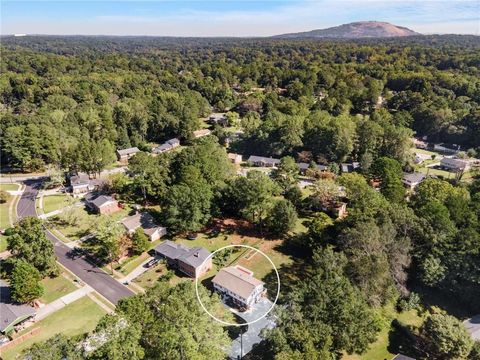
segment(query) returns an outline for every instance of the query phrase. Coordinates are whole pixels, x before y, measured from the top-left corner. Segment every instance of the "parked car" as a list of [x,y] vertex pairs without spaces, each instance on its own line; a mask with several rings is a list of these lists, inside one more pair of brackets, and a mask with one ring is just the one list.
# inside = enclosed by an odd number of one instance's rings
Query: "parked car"
[[187,234],[187,239],[189,240],[193,240],[197,239],[198,235],[197,233],[191,233]]
[[159,261],[159,259],[155,258],[149,261],[144,265],[146,268],[150,268],[156,265]]

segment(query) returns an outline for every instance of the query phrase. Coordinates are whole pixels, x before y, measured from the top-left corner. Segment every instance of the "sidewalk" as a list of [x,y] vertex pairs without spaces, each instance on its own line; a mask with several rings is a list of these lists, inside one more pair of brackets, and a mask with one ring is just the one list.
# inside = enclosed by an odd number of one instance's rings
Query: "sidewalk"
[[87,295],[91,292],[93,292],[93,290],[90,286],[86,285],[46,305],[38,310],[35,317],[35,321],[39,321],[43,319],[52,313],[57,311],[61,309],[67,305]]

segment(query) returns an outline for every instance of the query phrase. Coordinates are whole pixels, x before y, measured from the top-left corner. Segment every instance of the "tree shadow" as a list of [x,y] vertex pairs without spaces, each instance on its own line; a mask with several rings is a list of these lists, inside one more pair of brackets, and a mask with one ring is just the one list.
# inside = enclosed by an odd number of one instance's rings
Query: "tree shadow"
[[388,334],[388,345],[387,350],[391,353],[397,354],[401,354],[415,358],[421,355],[417,348],[417,336],[413,334],[410,328],[402,324],[396,319],[392,321],[389,333]]

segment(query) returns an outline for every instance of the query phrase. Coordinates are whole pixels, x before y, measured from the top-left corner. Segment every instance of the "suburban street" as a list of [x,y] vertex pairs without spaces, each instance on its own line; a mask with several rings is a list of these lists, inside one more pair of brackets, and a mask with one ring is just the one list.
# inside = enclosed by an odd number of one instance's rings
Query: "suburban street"
[[[53,242],[58,262],[61,264],[104,297],[115,305],[122,298],[134,295],[133,292],[113,278],[100,268],[88,262],[84,259],[80,257],[72,258],[67,254],[72,250],[50,232],[45,230],[47,237]],[[17,205],[17,214],[19,219],[29,216],[37,216],[35,205],[35,200],[40,188],[41,180],[25,180],[24,183],[26,187]]]

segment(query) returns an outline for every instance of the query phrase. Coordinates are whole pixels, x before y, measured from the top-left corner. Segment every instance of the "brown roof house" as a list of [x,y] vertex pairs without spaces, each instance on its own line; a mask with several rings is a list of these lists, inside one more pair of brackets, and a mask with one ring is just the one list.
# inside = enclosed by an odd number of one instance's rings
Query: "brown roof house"
[[111,214],[120,210],[119,204],[113,197],[105,195],[87,195],[85,198],[87,206],[93,211],[99,214],[106,215]]
[[157,225],[154,220],[153,216],[146,212],[139,212],[134,215],[124,218],[121,222],[129,234],[134,234],[135,230],[141,227],[146,235],[147,235],[152,242],[159,239],[167,233],[167,228]]
[[4,333],[8,333],[15,328],[14,326],[34,316],[35,316],[36,312],[34,307],[27,304],[18,304],[13,302],[11,298],[11,291],[9,285],[0,279],[0,332]]
[[133,148],[121,149],[117,150],[117,159],[121,162],[127,163],[126,162],[137,153],[141,151],[136,147],[131,147]]
[[209,251],[201,247],[197,247],[191,248],[182,244],[175,243],[169,240],[167,240],[156,246],[154,250],[156,255],[166,259],[168,265],[180,271],[193,278],[197,278],[202,276],[212,268],[212,261]]
[[199,130],[193,131],[193,134],[194,138],[198,138],[206,136],[211,134],[211,130],[207,129],[201,129]]
[[236,165],[241,164],[242,160],[242,155],[240,154],[232,153],[228,153],[227,156],[231,163],[236,164]]
[[233,267],[225,267],[219,271],[212,281],[215,291],[219,293],[224,300],[230,300],[236,305],[246,309],[250,308],[259,301],[266,291],[263,282],[253,277],[253,272],[243,267],[237,265]]

